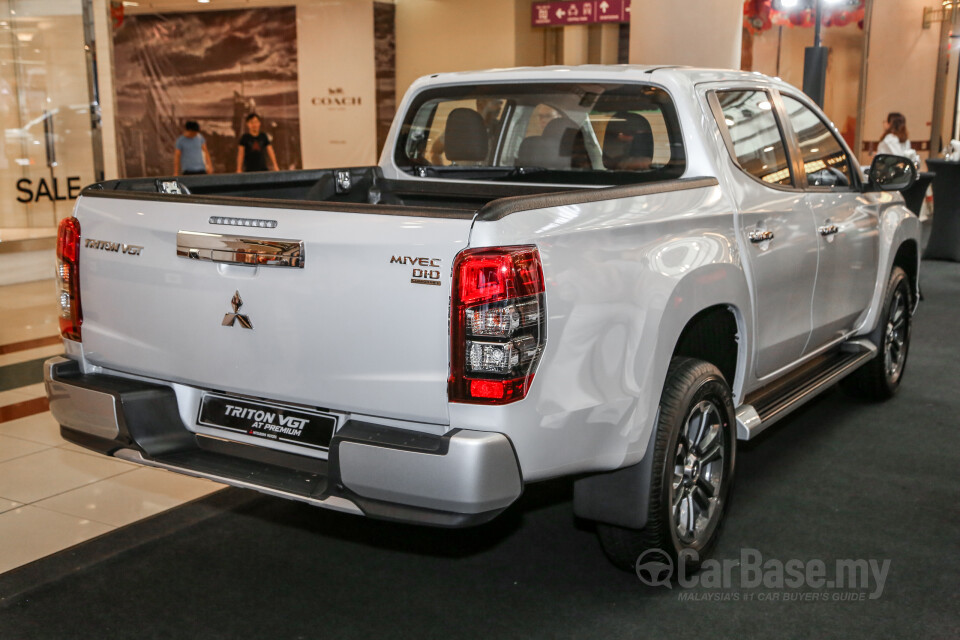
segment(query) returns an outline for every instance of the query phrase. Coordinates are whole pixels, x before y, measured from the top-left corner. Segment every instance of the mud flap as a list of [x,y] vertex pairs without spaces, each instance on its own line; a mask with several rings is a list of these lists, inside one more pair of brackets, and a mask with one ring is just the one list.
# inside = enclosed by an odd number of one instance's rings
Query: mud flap
[[655,439],[657,431],[655,422],[644,457],[638,463],[615,471],[597,474],[579,480],[574,483],[574,514],[578,517],[633,529],[643,528],[647,521],[652,480]]

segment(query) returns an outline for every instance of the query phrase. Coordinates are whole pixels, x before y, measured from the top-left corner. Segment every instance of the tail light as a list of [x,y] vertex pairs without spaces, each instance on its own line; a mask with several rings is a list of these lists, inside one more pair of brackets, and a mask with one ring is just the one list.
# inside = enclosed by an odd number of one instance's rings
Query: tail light
[[454,261],[451,315],[451,374],[449,380],[449,399],[453,402],[484,404],[505,404],[525,398],[531,383],[545,343],[546,331],[544,281],[539,253],[534,246],[471,249],[461,252]]
[[57,283],[59,290],[59,299],[60,315],[59,322],[61,337],[76,341],[81,341],[80,329],[82,322],[82,315],[80,303],[79,270],[80,228],[79,222],[74,216],[62,219],[58,229],[57,254]]

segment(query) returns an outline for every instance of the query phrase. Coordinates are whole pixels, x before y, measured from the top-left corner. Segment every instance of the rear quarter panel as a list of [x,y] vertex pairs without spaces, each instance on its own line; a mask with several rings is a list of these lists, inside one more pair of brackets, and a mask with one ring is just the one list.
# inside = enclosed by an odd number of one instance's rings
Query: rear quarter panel
[[735,238],[733,206],[717,186],[520,212],[494,222],[476,221],[471,236],[471,247],[536,244],[542,257],[547,295],[547,346],[527,399],[501,408],[453,403],[450,408],[451,426],[506,432],[514,443],[526,481],[570,473],[612,469],[639,461],[645,452],[672,353],[684,324],[700,310],[719,303],[737,308],[741,335],[749,334],[749,297]]

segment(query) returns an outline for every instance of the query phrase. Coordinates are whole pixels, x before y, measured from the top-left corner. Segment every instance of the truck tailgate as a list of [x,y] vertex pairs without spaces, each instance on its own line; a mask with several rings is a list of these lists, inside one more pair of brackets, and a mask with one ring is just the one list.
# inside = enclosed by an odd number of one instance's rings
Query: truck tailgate
[[[439,423],[447,423],[448,330],[450,271],[454,255],[467,244],[471,223],[470,215],[452,213],[448,216],[383,215],[272,207],[246,207],[189,203],[172,199],[135,199],[86,196],[79,200],[76,214],[81,226],[80,283],[83,314],[82,337],[86,359],[95,365],[194,386],[342,411]],[[301,267],[242,265],[178,256],[178,236],[182,243],[201,245],[208,239],[238,248],[242,239],[285,239],[303,242]],[[215,216],[277,222],[273,229],[210,223]],[[225,257],[229,252],[198,251],[194,258]]]

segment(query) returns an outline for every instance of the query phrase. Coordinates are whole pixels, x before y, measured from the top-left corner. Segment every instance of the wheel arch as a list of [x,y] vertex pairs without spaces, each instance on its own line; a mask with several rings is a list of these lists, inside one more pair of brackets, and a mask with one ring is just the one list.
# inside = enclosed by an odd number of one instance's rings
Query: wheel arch
[[714,365],[720,370],[728,384],[732,387],[737,379],[738,367],[741,361],[739,344],[742,332],[739,310],[733,304],[717,304],[700,311],[689,320],[682,330],[674,348],[673,356],[684,356],[703,360]]
[[912,238],[908,238],[902,242],[897,249],[892,262],[892,267],[899,267],[903,269],[909,279],[914,305],[916,304],[919,298],[919,266],[920,260],[918,242]]
[[670,360],[673,356],[685,356],[704,360],[718,366],[737,399],[746,378],[751,359],[750,340],[752,321],[750,296],[745,275],[740,266],[734,263],[708,265],[689,274],[677,283],[660,324],[659,342],[667,348],[660,351],[664,357],[658,363],[656,392],[658,397],[662,393]]
[[921,233],[918,217],[903,206],[893,203],[884,205],[880,215],[879,236],[880,250],[877,277],[870,305],[860,321],[855,331],[856,335],[866,335],[873,331],[879,319],[879,313],[893,267],[900,266],[907,273],[914,296],[914,304],[919,298],[920,241]]
[[[653,356],[638,365],[652,368],[647,379],[648,406],[659,407],[672,357],[680,355],[711,361],[719,352],[726,358],[722,365],[715,363],[725,376],[733,370],[733,380],[728,380],[735,399],[750,364],[749,336],[751,331],[750,298],[744,273],[737,262],[708,264],[692,271],[677,281],[667,301],[655,335],[646,336],[649,341],[639,352]],[[577,516],[616,525],[636,528],[644,525],[647,513],[634,511],[630,506],[646,502],[649,495],[654,448],[652,443],[656,435],[656,417],[648,423],[649,431],[640,433],[635,444],[643,444],[642,455],[627,456],[627,463],[621,468],[580,478],[574,484],[574,511]],[[713,334],[725,335],[728,341],[722,348],[708,344]]]

